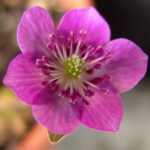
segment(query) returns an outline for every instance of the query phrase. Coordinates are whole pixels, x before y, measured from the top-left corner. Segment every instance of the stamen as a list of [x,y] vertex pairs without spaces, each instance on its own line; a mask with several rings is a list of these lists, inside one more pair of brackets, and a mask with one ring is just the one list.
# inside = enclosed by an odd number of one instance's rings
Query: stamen
[[72,55],[73,49],[72,42],[71,40],[70,47],[70,57]]
[[64,58],[60,49],[58,45],[59,44],[55,44],[56,47],[60,58],[62,62],[64,62]]
[[77,45],[75,52],[75,55],[78,55],[79,53],[80,47],[83,39],[87,33],[87,31],[85,30],[80,30],[79,33],[80,34]]
[[75,51],[75,55],[77,55],[79,53],[79,49],[82,41],[80,40],[79,40]]
[[87,63],[87,65],[88,67],[93,65],[104,58],[105,57],[100,57],[96,59],[95,59],[89,63]]
[[83,83],[84,82],[92,87],[93,87],[97,89],[98,87],[90,82],[86,80],[83,79]]
[[91,56],[91,52],[93,52],[94,48],[94,46],[93,48],[90,44],[87,49],[87,51],[84,56],[83,59],[85,60],[89,57],[89,53]]

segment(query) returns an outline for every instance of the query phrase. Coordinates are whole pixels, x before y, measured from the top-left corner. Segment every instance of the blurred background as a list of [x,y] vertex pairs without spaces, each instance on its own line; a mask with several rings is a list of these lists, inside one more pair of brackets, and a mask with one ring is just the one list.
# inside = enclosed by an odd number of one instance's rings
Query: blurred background
[[124,108],[124,117],[119,132],[115,133],[99,132],[92,130],[82,126],[74,134],[70,135],[57,145],[53,146],[49,143],[47,135],[46,129],[36,123],[32,115],[30,107],[19,100],[10,89],[4,87],[2,81],[8,65],[11,60],[20,52],[16,40],[16,29],[22,14],[24,10],[30,7],[38,5],[43,7],[49,11],[57,25],[60,19],[67,10],[94,5],[109,23],[112,31],[112,39],[120,37],[125,37],[134,41],[148,54],[150,54],[150,0],[124,0],[126,1],[118,0],[74,0],[0,0],[0,150],[78,150],[150,150],[150,77],[149,79],[150,71],[148,66],[148,71],[144,79],[132,90],[121,95],[123,100]]

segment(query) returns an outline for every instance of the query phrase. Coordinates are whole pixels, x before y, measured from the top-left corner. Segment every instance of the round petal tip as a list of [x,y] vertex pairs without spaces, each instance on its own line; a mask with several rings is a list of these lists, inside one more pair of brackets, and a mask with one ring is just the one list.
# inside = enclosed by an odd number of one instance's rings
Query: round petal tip
[[87,8],[75,9],[71,10],[66,13],[61,20],[58,26],[58,31],[64,34],[70,34],[70,31],[72,31],[76,34],[77,34],[82,30],[84,30],[88,33],[87,34],[84,39],[83,39],[85,43],[87,43],[95,45],[100,45],[105,43],[109,41],[110,39],[110,33],[111,35],[110,29],[108,24],[105,20],[94,7],[85,7]]
[[131,41],[123,38],[119,38],[121,39],[116,39],[109,42],[105,45],[104,50],[106,51],[110,51],[114,54],[113,55],[109,62],[105,65],[104,66],[102,72],[104,73],[106,72],[111,75],[111,79],[110,81],[114,88],[120,93],[125,92],[133,88],[144,76],[147,70],[148,57],[138,45]]
[[51,96],[51,99],[46,103],[42,105],[36,105],[32,106],[33,115],[38,122],[44,126],[49,130],[55,133],[62,134],[69,134],[73,132],[78,128],[80,124],[79,119],[79,113],[77,107],[69,102],[68,100],[61,98],[58,96]]
[[90,100],[90,104],[84,108],[84,110],[81,119],[80,118],[81,123],[90,128],[97,130],[113,132],[117,132],[119,130],[120,124],[122,120],[123,116],[123,107],[122,102],[118,94],[110,90],[110,91],[108,94],[100,93],[97,92]]
[[49,34],[55,31],[54,24],[54,23],[49,13],[44,8],[37,6],[30,8],[25,11],[18,26],[17,31],[17,38],[18,44],[20,48],[23,53],[27,53],[35,57],[35,54],[37,57],[43,55],[41,54],[46,54],[47,48],[48,50],[47,45],[49,41]]

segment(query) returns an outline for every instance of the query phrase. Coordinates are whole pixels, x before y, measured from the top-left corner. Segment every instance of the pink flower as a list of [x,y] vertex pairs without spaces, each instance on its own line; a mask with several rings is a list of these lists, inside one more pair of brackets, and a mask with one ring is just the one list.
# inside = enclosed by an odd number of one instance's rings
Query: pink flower
[[64,15],[57,28],[55,30],[53,21],[47,11],[40,7],[34,7],[25,11],[18,27],[17,36],[18,43],[22,53],[17,56],[10,64],[6,75],[3,82],[14,91],[19,98],[32,107],[33,114],[36,120],[54,133],[68,134],[74,131],[79,127],[80,123],[88,127],[98,130],[111,131],[113,132],[118,131],[123,115],[123,106],[119,94],[127,91],[134,87],[137,83],[145,74],[147,66],[147,56],[136,44],[129,40],[122,38],[110,41],[110,30],[109,26],[102,16],[97,12],[95,8],[91,7],[80,9],[71,10]]

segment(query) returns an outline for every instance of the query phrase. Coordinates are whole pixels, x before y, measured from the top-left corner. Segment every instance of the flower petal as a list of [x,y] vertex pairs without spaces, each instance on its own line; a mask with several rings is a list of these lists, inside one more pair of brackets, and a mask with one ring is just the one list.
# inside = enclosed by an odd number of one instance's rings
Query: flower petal
[[110,90],[107,94],[102,92],[100,93],[97,92],[90,100],[90,104],[86,106],[85,106],[81,119],[80,118],[81,123],[88,127],[98,130],[108,131],[115,132],[119,130],[120,124],[122,120],[123,114],[123,109],[122,102],[120,98],[115,92],[111,91]]
[[147,67],[147,60],[148,58],[146,54],[142,51],[140,47],[139,47],[134,43],[126,39],[122,39],[124,38],[120,39],[117,39],[110,42],[104,47],[105,51],[112,51],[114,54],[109,63],[104,66],[103,71],[103,72],[111,75],[111,83],[116,90],[121,93],[129,90],[135,86],[141,78],[145,75]]
[[26,59],[24,55],[20,54],[15,58],[13,60],[10,64],[8,68],[7,74],[6,75],[4,79],[4,84],[10,88],[15,92],[18,97],[26,103],[28,104],[32,104],[35,99],[36,96],[43,87],[41,86],[42,78],[40,71],[37,69],[35,65],[31,63],[28,59]]
[[84,41],[86,43],[95,44],[97,45],[102,44],[110,40],[110,30],[109,26],[102,16],[100,15],[94,7],[89,7],[85,8],[72,10],[66,13],[61,20],[58,26],[58,30],[64,34],[68,34],[71,32],[69,31],[74,31],[75,34],[77,34],[81,31],[79,30],[85,30],[87,31],[87,35],[85,36]]
[[79,113],[77,107],[73,104],[69,102],[69,100],[61,98],[61,97],[53,95],[45,104],[41,105],[34,105],[32,108],[33,114],[36,120],[43,125],[49,130],[54,133],[65,134],[71,133],[72,132],[78,128],[80,123],[79,122]]
[[[47,53],[48,50],[47,45],[49,41],[49,34],[52,32],[54,32],[54,25],[53,21],[51,17],[47,11],[40,7],[33,7],[25,11],[18,27],[17,34],[17,40],[20,48],[23,53],[30,53],[31,55],[31,57],[40,56],[43,54]],[[28,56],[30,56],[29,54]]]

